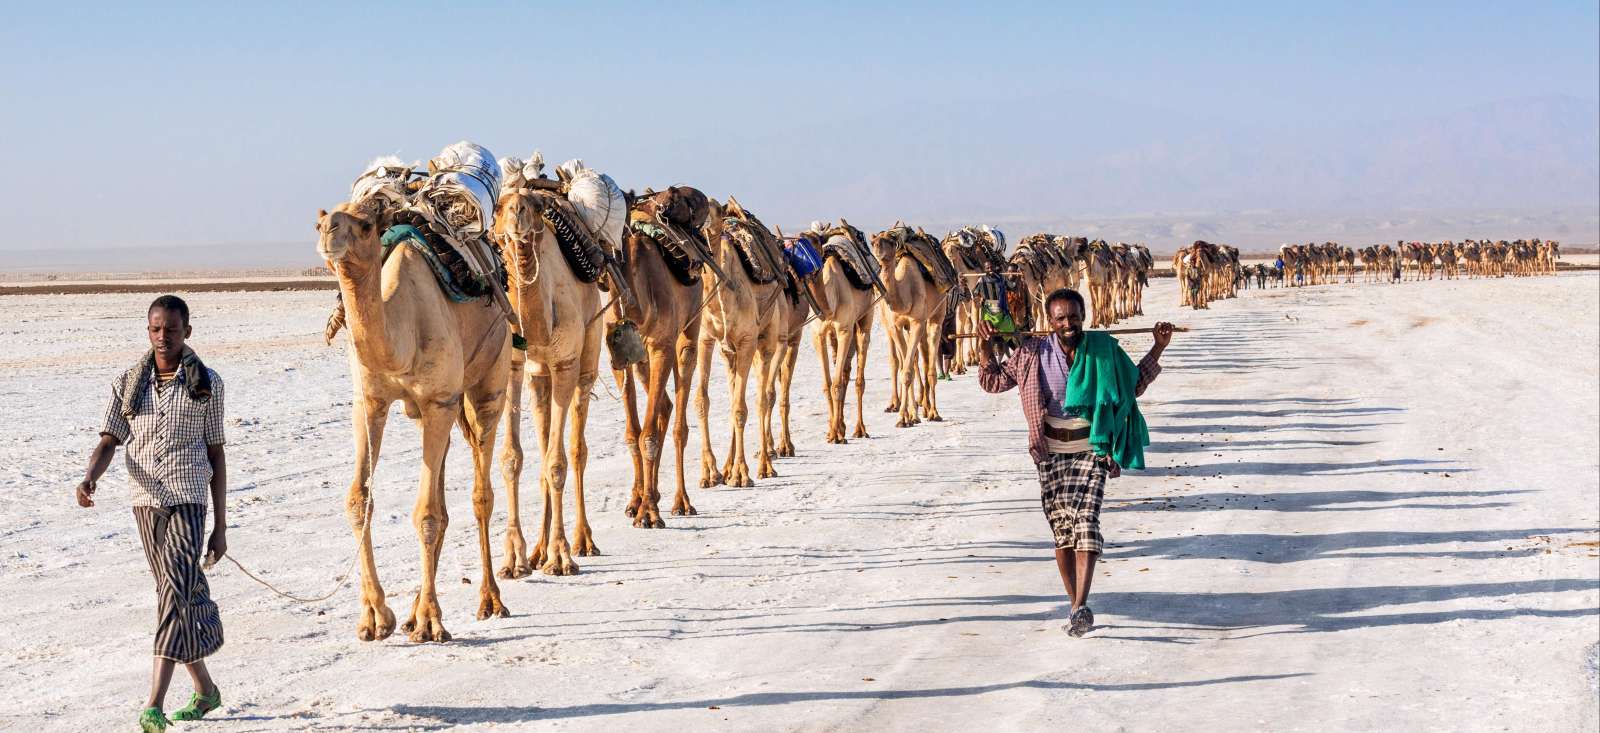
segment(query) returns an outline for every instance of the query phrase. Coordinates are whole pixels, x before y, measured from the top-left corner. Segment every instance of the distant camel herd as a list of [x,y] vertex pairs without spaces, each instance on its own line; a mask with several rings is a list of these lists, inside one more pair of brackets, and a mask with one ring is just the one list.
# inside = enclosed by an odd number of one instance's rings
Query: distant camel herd
[[1237,248],[1200,241],[1178,251],[1173,258],[1173,269],[1180,282],[1180,304],[1202,310],[1213,300],[1234,297],[1239,289],[1301,286],[1354,282],[1358,261],[1364,282],[1401,282],[1407,280],[1507,277],[1523,277],[1555,273],[1560,255],[1560,242],[1536,239],[1525,240],[1418,242],[1397,241],[1395,245],[1374,245],[1357,250],[1333,242],[1282,245],[1276,264],[1241,265]]

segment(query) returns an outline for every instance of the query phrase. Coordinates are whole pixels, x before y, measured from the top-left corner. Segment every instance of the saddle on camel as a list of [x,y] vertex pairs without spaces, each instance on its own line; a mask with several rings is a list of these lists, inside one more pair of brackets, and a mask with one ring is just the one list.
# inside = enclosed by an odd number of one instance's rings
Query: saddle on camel
[[[507,296],[507,275],[503,255],[491,239],[495,208],[502,184],[501,169],[487,148],[465,141],[448,146],[429,162],[425,173],[391,155],[375,159],[352,185],[349,201],[386,213],[391,226],[381,235],[385,262],[400,246],[414,250],[429,264],[442,291],[453,303],[487,299],[500,309],[513,329],[515,343],[522,344],[518,320]],[[323,333],[329,345],[346,320],[342,293]]]

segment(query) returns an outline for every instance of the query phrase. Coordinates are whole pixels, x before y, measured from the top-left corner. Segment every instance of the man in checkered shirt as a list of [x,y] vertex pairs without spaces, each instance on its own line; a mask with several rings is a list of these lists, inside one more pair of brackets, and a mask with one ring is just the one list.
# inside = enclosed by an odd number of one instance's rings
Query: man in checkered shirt
[[[175,295],[157,298],[147,311],[147,334],[152,349],[112,383],[109,403],[85,479],[75,489],[79,506],[93,507],[97,483],[120,445],[125,447],[133,510],[148,564],[157,582],[158,615],[150,696],[139,720],[145,733],[164,731],[172,720],[195,720],[220,706],[220,694],[203,661],[224,643],[219,611],[210,598],[201,560],[211,564],[227,553],[225,511],[226,476],[223,381],[185,345],[190,332],[188,305]],[[184,664],[196,685],[190,704],[167,717],[161,709],[175,664]],[[209,541],[203,541],[208,502],[215,513]]]
[[[1096,561],[1104,546],[1098,523],[1106,478],[1120,476],[1121,468],[1110,456],[1097,454],[1089,445],[1090,421],[1064,408],[1068,378],[1084,338],[1085,301],[1080,293],[1063,287],[1046,297],[1046,310],[1052,334],[1027,340],[1003,363],[995,352],[994,329],[980,318],[980,387],[993,394],[1019,388],[1024,416],[1028,426],[1029,450],[1039,472],[1043,508],[1055,538],[1057,567],[1071,604],[1068,633],[1079,638],[1093,627],[1094,618],[1087,601]],[[1153,327],[1154,346],[1137,365],[1138,376],[1133,388],[1134,396],[1141,395],[1160,372],[1159,358],[1173,335],[1172,323],[1160,322]],[[1115,358],[1127,364],[1129,359],[1120,346],[1113,346]]]

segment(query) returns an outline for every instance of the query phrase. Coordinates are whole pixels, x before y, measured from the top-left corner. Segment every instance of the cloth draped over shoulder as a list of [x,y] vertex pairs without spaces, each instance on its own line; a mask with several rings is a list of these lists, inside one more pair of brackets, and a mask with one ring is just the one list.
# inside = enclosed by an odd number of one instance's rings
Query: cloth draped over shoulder
[[[144,388],[156,368],[154,349],[150,349],[129,373],[135,376],[121,384],[122,410],[124,418],[131,420],[136,413],[145,393]],[[208,371],[204,364],[190,347],[185,346],[181,356],[178,369],[184,373],[184,382],[192,399],[198,402],[204,402],[210,399],[213,391]]]
[[1119,346],[1115,338],[1107,334],[1089,331],[1084,333],[1067,380],[1063,408],[1080,415],[1090,421],[1089,444],[1096,454],[1109,456],[1124,468],[1144,469],[1144,447],[1150,443],[1147,425],[1137,406],[1136,391],[1140,375],[1139,368]]

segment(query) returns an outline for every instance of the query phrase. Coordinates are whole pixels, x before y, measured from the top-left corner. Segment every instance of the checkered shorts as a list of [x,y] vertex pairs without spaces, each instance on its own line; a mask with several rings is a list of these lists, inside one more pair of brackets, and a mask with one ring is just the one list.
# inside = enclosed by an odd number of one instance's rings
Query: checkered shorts
[[1057,548],[1099,553],[1103,551],[1103,538],[1100,531],[1099,520],[1106,477],[1105,468],[1091,451],[1066,454],[1049,454],[1046,460],[1038,465],[1043,509],[1053,532]]

